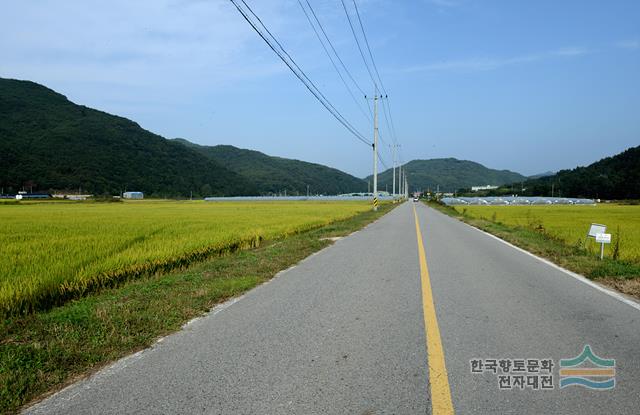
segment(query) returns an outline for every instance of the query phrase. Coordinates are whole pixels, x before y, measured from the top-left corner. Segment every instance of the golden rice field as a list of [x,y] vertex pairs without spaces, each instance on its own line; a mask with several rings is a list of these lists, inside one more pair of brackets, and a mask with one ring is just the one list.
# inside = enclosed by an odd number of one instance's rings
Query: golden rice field
[[133,201],[120,203],[0,203],[0,309],[5,314],[29,311],[39,307],[54,304],[115,281],[176,268],[218,252],[254,246],[261,240],[281,237],[351,217],[370,208],[367,202],[222,202],[214,203],[199,201]]
[[[607,225],[607,233],[612,233],[612,243],[620,236],[619,259],[640,262],[640,205],[630,205],[600,204],[595,206],[560,205],[550,206],[542,205],[530,206],[455,206],[456,210],[469,216],[500,222],[506,225],[535,228],[541,225],[547,233],[559,238],[569,245],[582,245],[591,223],[598,223]],[[592,240],[587,243],[587,247],[594,253],[599,252],[599,247]],[[611,256],[613,244],[605,246],[605,255]]]

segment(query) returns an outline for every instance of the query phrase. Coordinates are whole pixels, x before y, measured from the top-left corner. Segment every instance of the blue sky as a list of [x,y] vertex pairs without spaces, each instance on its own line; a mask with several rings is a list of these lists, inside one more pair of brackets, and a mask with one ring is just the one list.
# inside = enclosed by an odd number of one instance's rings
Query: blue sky
[[[388,94],[403,161],[419,158],[452,157],[474,160],[490,167],[530,174],[584,165],[640,143],[640,1],[623,1],[357,0],[376,62]],[[326,164],[363,177],[371,172],[371,150],[352,136],[325,111],[252,30],[227,0],[147,0],[106,2],[27,0],[5,4],[0,19],[0,76],[37,81],[63,93],[72,101],[133,119],[143,127],[169,138],[182,137],[201,144],[230,144],[271,154]],[[320,89],[357,129],[370,138],[373,129],[346,91],[295,0],[246,0]],[[374,92],[339,0],[309,0],[343,60],[363,88]],[[380,131],[388,143],[391,138],[383,118]],[[380,152],[387,165],[392,161],[388,150]]]

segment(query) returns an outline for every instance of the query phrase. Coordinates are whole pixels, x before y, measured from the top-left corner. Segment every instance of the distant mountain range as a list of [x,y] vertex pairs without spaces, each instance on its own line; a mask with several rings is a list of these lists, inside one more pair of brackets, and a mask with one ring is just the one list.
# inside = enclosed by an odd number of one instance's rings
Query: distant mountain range
[[96,194],[117,194],[125,190],[134,190],[161,197],[188,195],[193,191],[197,195],[232,195],[255,194],[259,191],[252,182],[216,163],[198,152],[145,130],[133,121],[72,103],[64,96],[34,82],[0,79],[0,184],[6,192],[17,191],[23,187],[41,190],[72,190]]
[[640,145],[628,149],[616,155],[602,159],[585,167],[579,167],[569,170],[561,170],[556,174],[526,181],[524,185],[526,189],[525,194],[530,195],[558,196],[612,199],[640,199]]
[[[257,151],[241,149],[230,145],[202,146],[183,139],[169,140],[143,129],[133,121],[73,103],[64,96],[36,83],[0,78],[0,186],[7,193],[26,188],[42,191],[59,190],[98,194],[117,194],[126,190],[142,191],[155,197],[196,196],[264,195],[277,193],[298,194],[334,194],[366,191],[372,176],[361,179],[336,169],[317,164],[266,155]],[[494,170],[475,162],[451,158],[411,161],[403,166],[408,175],[411,189],[451,191],[482,185],[500,185],[524,182],[529,194],[550,194],[551,185],[561,195],[609,198],[640,198],[640,147],[635,147],[613,157],[606,158],[587,167],[545,173],[529,178],[509,170]],[[378,176],[379,190],[392,190],[392,170],[388,169]]]
[[535,179],[543,177],[552,176],[557,173],[552,171],[548,171],[546,172],[537,174],[529,176],[528,175],[528,179]]
[[133,121],[73,103],[64,96],[36,83],[0,78],[0,186],[7,192],[15,192],[25,187],[43,191],[56,190],[100,194],[117,194],[125,190],[142,191],[151,196],[164,197],[187,196],[222,196],[267,194],[279,192],[306,194],[308,184],[310,193],[334,194],[366,190],[366,182],[341,171],[316,164],[269,156],[252,150],[243,150],[230,146],[204,147],[182,140],[169,140],[143,129]]
[[307,191],[311,194],[337,194],[353,192],[363,192],[367,190],[367,185],[365,181],[336,169],[322,165],[296,160],[270,156],[257,151],[242,149],[229,145],[203,146],[195,144],[183,139],[175,139],[175,141],[195,150],[213,161],[251,181],[259,190],[263,194],[279,193],[298,194],[304,195]]
[[[491,185],[500,185],[513,182],[526,180],[526,176],[507,170],[494,170],[472,161],[449,158],[439,158],[441,159],[415,160],[406,163],[403,167],[407,174],[411,189],[429,190],[428,189],[452,192],[461,188],[468,188],[472,186]],[[391,192],[393,181],[393,172],[391,168],[379,174],[378,185],[383,191],[386,187]],[[366,180],[371,180],[371,175]]]

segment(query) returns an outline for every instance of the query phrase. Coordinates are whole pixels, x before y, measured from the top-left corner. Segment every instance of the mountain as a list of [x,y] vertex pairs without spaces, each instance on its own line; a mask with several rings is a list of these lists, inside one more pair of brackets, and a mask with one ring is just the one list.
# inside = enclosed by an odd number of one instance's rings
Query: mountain
[[[452,192],[461,188],[468,188],[472,186],[489,185],[500,185],[525,180],[526,176],[507,170],[496,170],[490,169],[478,163],[466,160],[460,160],[453,158],[444,158],[440,159],[418,160],[411,161],[403,166],[403,170],[406,170],[409,184],[411,189],[418,189],[422,190],[431,189],[435,190],[439,186],[440,191],[448,191]],[[378,188],[392,190],[392,168],[380,174],[378,178]],[[370,175],[367,180],[371,179]]]
[[264,194],[279,193],[285,191],[289,194],[306,194],[308,185],[310,194],[335,194],[367,191],[367,185],[365,181],[336,169],[321,165],[302,161],[271,156],[252,150],[242,149],[229,145],[203,146],[181,139],[175,139],[174,141],[196,151],[228,169],[241,175],[250,181]]
[[529,176],[528,175],[528,179],[535,179],[544,177],[551,176],[555,175],[556,173],[551,171],[547,171],[547,172],[537,174]]
[[251,182],[240,175],[227,169],[199,152],[145,130],[133,121],[72,103],[64,96],[36,83],[0,78],[0,185],[7,191],[17,191],[24,186],[42,190],[77,190],[97,194],[117,194],[124,190],[141,191],[153,196],[187,196],[193,191],[194,195],[234,195],[257,194],[257,189]]
[[525,194],[551,196],[553,187],[553,194],[557,196],[614,199],[640,199],[640,146],[627,149],[621,153],[611,157],[604,158],[585,167],[579,167],[569,170],[562,170],[554,175],[526,181],[524,185],[526,189]]

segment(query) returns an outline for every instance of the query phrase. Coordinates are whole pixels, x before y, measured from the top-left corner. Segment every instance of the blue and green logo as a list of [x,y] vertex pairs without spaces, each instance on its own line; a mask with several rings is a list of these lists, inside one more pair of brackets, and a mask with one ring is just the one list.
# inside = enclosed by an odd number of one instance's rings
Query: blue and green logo
[[607,390],[615,387],[615,359],[603,359],[594,354],[589,344],[585,345],[580,355],[570,359],[560,359],[560,388],[575,385],[582,386],[586,388],[600,390]]

